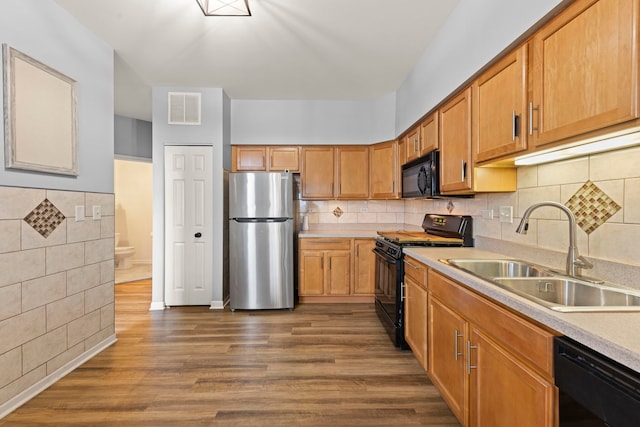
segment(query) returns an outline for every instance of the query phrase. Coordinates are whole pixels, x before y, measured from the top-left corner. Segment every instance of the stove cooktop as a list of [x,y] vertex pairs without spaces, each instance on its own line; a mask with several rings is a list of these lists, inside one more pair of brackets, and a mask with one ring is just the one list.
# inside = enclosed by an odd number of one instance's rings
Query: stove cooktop
[[420,244],[449,244],[456,245],[454,244],[462,245],[464,239],[460,238],[446,237],[430,234],[423,231],[410,231],[399,230],[395,231],[378,231],[378,235],[387,240],[401,245]]
[[386,241],[401,246],[417,245],[432,246],[473,246],[472,217],[464,215],[454,215],[426,214],[423,220],[422,227],[423,231],[409,231],[405,230],[383,231],[379,231],[378,235]]

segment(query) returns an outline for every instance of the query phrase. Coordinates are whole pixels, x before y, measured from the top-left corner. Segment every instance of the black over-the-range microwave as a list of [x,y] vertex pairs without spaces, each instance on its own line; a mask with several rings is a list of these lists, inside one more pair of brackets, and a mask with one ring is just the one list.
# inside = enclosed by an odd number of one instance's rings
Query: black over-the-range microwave
[[433,151],[417,159],[402,166],[402,198],[427,198],[440,196],[439,181],[439,152]]

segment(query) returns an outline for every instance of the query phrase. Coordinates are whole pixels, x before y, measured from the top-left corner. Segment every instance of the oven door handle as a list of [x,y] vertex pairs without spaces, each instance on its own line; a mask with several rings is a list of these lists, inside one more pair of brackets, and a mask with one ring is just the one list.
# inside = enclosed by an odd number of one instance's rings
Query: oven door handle
[[384,259],[387,263],[395,265],[398,261],[398,260],[392,257],[391,257],[383,251],[378,249],[379,248],[375,248],[372,250],[375,255]]

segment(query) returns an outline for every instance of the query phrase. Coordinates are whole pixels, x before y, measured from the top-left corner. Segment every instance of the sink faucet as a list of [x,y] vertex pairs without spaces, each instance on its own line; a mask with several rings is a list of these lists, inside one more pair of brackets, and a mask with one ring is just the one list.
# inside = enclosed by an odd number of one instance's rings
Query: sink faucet
[[576,222],[575,217],[571,210],[563,204],[551,201],[546,201],[534,204],[527,208],[524,213],[521,221],[516,230],[517,234],[527,234],[529,217],[534,210],[540,207],[547,206],[559,208],[567,215],[569,222],[569,238],[570,242],[567,255],[566,266],[566,274],[572,277],[576,277],[580,276],[580,269],[588,269],[594,267],[591,263],[579,255],[576,243]]

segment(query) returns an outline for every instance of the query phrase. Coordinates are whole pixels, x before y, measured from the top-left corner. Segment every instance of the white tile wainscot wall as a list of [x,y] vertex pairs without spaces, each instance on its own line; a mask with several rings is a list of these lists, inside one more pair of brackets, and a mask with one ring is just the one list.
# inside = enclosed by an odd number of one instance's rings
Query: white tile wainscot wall
[[[9,187],[0,186],[0,418],[19,406],[100,351],[115,342],[114,316],[114,194],[106,194]],[[51,202],[67,217],[46,239],[22,219],[46,198]],[[75,221],[75,206],[85,206],[86,217],[84,221]],[[102,216],[101,220],[93,220],[90,214],[94,205],[101,205]]]

